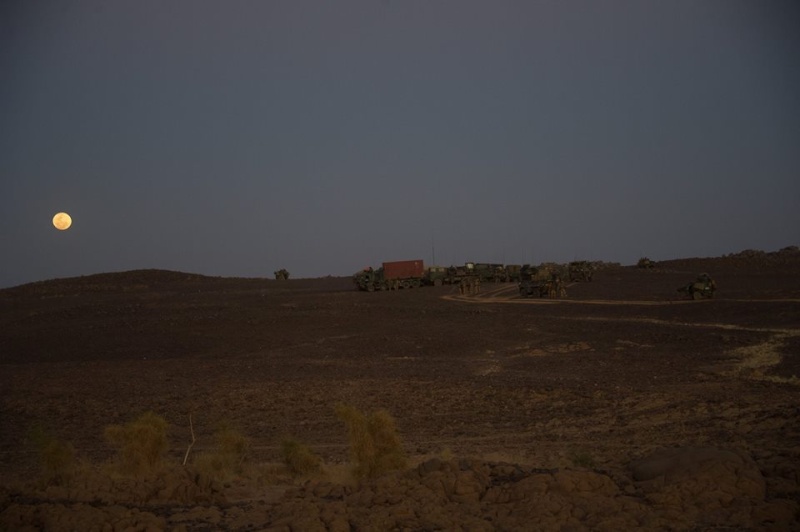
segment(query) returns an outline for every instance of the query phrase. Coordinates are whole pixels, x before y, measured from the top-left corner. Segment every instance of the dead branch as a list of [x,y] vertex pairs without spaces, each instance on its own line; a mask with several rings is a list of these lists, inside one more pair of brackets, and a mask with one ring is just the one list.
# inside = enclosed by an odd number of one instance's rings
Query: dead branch
[[192,436],[192,440],[188,447],[183,461],[183,465],[185,466],[191,449],[193,446],[196,440],[195,435],[193,429],[192,416],[190,412],[189,416],[191,436]]

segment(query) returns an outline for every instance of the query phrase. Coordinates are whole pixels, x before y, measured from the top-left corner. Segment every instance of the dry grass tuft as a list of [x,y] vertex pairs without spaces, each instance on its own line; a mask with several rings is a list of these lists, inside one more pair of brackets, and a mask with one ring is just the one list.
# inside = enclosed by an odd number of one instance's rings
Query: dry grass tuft
[[386,410],[378,410],[368,415],[364,414],[352,406],[341,404],[336,406],[336,414],[345,424],[347,428],[351,454],[353,461],[353,473],[356,478],[374,478],[388,472],[405,468],[407,461],[394,420]]
[[200,453],[195,459],[194,463],[197,469],[218,480],[225,480],[243,473],[243,465],[249,452],[251,443],[249,439],[236,429],[228,426],[222,426],[214,435],[215,445],[212,451]]
[[319,473],[322,469],[322,459],[317,455],[306,445],[292,438],[285,438],[281,444],[281,450],[283,461],[293,475],[310,475]]
[[118,450],[117,467],[121,473],[134,475],[150,473],[161,467],[164,456],[168,448],[167,430],[168,425],[164,418],[152,412],[146,412],[133,421],[123,425],[112,425],[105,428],[105,437]]
[[596,463],[593,457],[587,451],[580,449],[574,450],[569,454],[569,458],[573,466],[578,467],[590,469],[594,469],[596,467]]
[[35,427],[29,435],[37,449],[39,458],[41,481],[46,485],[64,485],[68,484],[76,468],[75,449],[71,444],[57,439],[40,427]]

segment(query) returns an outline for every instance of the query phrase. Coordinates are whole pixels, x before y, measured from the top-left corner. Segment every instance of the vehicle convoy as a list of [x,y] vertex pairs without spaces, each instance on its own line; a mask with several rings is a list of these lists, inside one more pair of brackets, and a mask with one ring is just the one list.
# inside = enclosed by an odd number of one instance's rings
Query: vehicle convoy
[[706,273],[703,273],[697,277],[696,281],[690,283],[677,289],[677,291],[694,300],[705,299],[709,299],[714,297],[714,293],[716,289],[716,284],[710,276]]
[[[449,285],[463,288],[464,292],[476,293],[479,286],[483,283],[497,283],[514,282],[518,284],[520,295],[525,297],[538,296],[562,297],[566,295],[565,282],[561,279],[566,279],[568,271],[567,266],[554,263],[543,263],[538,266],[511,264],[465,262],[463,266],[430,266],[426,268],[421,260],[412,260],[383,262],[380,268],[367,267],[352,276],[356,289],[367,291],[393,290],[426,286],[438,286]],[[595,267],[592,263],[583,261],[578,263],[572,263],[569,270],[571,282],[576,275],[581,280],[591,280]]]
[[371,292],[379,290],[395,290],[409,288],[416,288],[422,286],[425,279],[425,272],[423,260],[408,260],[404,261],[383,262],[381,267],[377,269],[369,267],[357,273],[353,277],[354,283],[359,290]]

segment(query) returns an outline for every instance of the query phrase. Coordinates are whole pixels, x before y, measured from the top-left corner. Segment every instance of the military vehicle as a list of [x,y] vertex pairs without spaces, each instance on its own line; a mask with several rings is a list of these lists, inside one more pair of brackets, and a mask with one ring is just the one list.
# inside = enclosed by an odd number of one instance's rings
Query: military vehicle
[[533,280],[527,281],[522,280],[519,284],[519,292],[521,297],[545,297],[548,293],[548,287],[546,282],[541,282]]
[[462,279],[471,277],[476,275],[475,268],[475,264],[471,262],[467,262],[462,266],[451,266],[447,268],[445,277],[443,278],[444,284],[461,284]]
[[509,282],[520,282],[521,278],[520,274],[522,266],[518,264],[514,264],[512,265],[506,265],[506,272],[507,276],[506,281]]
[[384,262],[380,268],[376,269],[369,267],[355,274],[352,278],[357,289],[370,292],[378,290],[394,290],[419,287],[423,285],[425,274],[424,265],[422,260]]
[[592,279],[594,268],[588,261],[574,261],[568,264],[568,274],[570,282],[585,281],[592,281]]
[[521,297],[546,297],[553,298],[566,297],[566,288],[558,270],[550,267],[542,267],[538,268],[527,265],[523,265],[520,272],[521,278],[519,285],[519,292]]
[[274,272],[275,279],[278,280],[288,280],[290,275],[288,271],[285,269],[281,269],[279,270]]
[[525,297],[534,297],[532,296],[542,297],[544,284],[537,278],[538,268],[537,268],[528,264],[520,266],[519,275],[519,280],[518,284],[520,296]]
[[677,291],[694,300],[705,299],[709,299],[714,297],[714,293],[716,289],[716,285],[712,278],[707,273],[703,273],[697,277],[696,281],[690,283],[677,289]]
[[440,266],[432,266],[425,269],[424,280],[424,284],[430,286],[441,286],[447,282],[448,275],[446,267]]
[[507,279],[507,274],[505,266],[502,264],[488,263],[474,263],[474,272],[479,278],[481,282],[505,282]]
[[647,269],[656,267],[655,266],[655,262],[651,260],[647,257],[641,257],[637,263],[637,267],[640,268]]

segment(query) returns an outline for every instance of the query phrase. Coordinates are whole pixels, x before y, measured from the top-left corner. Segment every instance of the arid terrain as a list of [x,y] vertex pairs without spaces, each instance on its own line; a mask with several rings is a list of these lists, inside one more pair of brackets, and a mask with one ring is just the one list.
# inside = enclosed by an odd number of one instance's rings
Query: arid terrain
[[[155,269],[46,281],[0,290],[0,530],[472,530],[800,530],[800,252],[789,247],[781,252],[745,252],[724,257],[661,262],[655,268],[607,267],[596,272],[592,282],[568,284],[566,299],[524,299],[513,283],[484,284],[479,295],[462,295],[452,286],[369,293],[355,291],[349,278],[271,280],[210,277]],[[349,435],[335,408],[344,403],[365,413],[386,410],[394,420],[408,462],[404,468],[372,478],[352,479]],[[105,428],[127,424],[148,411],[168,422],[168,450],[158,471],[127,476],[112,468],[117,456]],[[217,477],[200,467],[199,457],[214,450],[222,426],[248,441],[235,469]],[[295,475],[283,464],[282,441],[298,440],[324,461],[321,471]],[[709,272],[718,286],[714,300],[682,300],[676,290],[702,272]],[[41,449],[42,434],[74,450],[74,462],[53,463]]]

